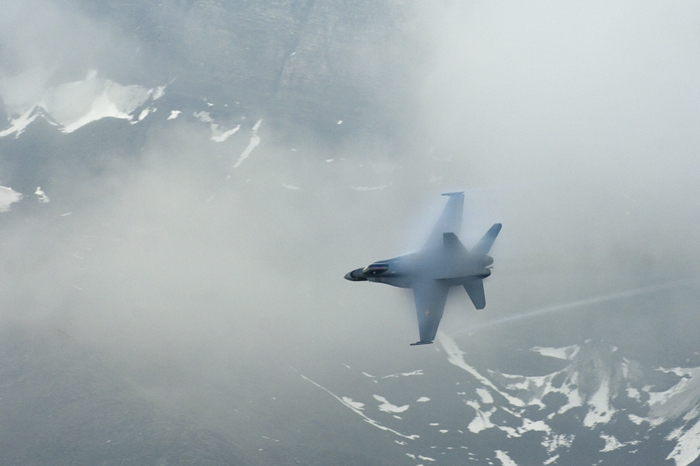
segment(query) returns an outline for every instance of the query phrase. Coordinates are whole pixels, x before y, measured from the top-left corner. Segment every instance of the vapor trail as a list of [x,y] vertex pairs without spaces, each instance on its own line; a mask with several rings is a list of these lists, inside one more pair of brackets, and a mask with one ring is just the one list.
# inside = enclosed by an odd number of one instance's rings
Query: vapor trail
[[450,336],[455,336],[467,333],[473,333],[490,327],[543,315],[565,311],[586,306],[635,296],[657,291],[679,287],[693,283],[697,283],[698,278],[674,281],[669,283],[640,288],[572,302],[566,304],[556,305],[516,315],[510,316],[476,325],[451,333]]

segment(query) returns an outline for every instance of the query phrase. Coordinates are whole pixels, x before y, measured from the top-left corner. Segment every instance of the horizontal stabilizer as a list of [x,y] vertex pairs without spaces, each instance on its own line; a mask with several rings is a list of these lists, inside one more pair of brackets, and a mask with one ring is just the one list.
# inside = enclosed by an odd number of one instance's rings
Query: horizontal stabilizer
[[495,240],[502,228],[502,224],[498,223],[492,226],[484,235],[474,247],[471,253],[479,255],[484,254],[488,254]]
[[474,305],[476,309],[481,309],[485,308],[485,295],[483,283],[483,280],[479,279],[480,280],[470,281],[463,285],[466,291]]

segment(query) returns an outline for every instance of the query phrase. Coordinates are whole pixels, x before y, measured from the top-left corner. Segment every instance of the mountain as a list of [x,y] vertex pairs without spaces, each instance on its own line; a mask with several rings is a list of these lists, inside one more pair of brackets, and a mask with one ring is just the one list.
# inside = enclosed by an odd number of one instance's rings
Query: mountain
[[621,355],[619,349],[603,342],[587,341],[582,344],[561,348],[534,347],[529,351],[543,360],[532,357],[523,372],[539,371],[541,375],[507,374],[487,367],[478,368],[471,364],[468,356],[451,337],[441,334],[439,351],[454,368],[432,366],[404,373],[381,375],[365,373],[364,387],[357,386],[349,397],[347,389],[332,394],[339,402],[377,428],[391,432],[397,442],[405,447],[405,455],[419,463],[459,464],[468,461],[500,461],[503,465],[522,464],[631,464],[694,464],[700,453],[697,437],[698,413],[697,368],[648,368]]
[[136,463],[169,464],[216,464],[243,465],[252,464],[234,443],[186,419],[175,417],[143,399],[131,382],[117,376],[112,369],[74,343],[69,336],[55,330],[37,327],[5,326],[2,330],[1,358],[3,370],[0,374],[3,422],[0,435],[2,464],[132,464]]
[[[700,464],[700,369],[697,309],[697,166],[694,110],[693,49],[681,26],[692,14],[608,10],[600,18],[581,6],[541,10],[534,7],[390,1],[49,0],[13,1],[0,17],[0,413],[0,464],[453,465]],[[465,225],[459,238],[469,247],[494,222],[505,226],[494,247],[494,273],[486,282],[487,310],[476,312],[462,293],[450,296],[436,344],[411,349],[416,333],[413,297],[397,289],[351,284],[341,278],[347,271],[416,246],[443,205],[439,193],[465,189]],[[647,44],[649,30],[681,33]],[[685,88],[682,99],[663,92]]]
[[393,77],[398,70],[409,65],[412,59],[403,45],[412,42],[407,20],[413,4],[402,0],[376,2],[361,0],[340,3],[323,0],[263,1],[259,2],[163,1],[134,2],[127,0],[112,0],[104,2],[81,1],[81,7],[93,17],[115,24],[129,37],[135,37],[141,46],[134,61],[148,61],[147,73],[135,73],[125,76],[123,63],[104,70],[111,78],[135,79],[153,86],[171,82],[173,93],[196,99],[206,97],[210,101],[264,112],[284,127],[298,125],[317,127],[317,137],[334,133],[334,123],[340,118],[349,126],[368,131],[372,125],[387,124],[384,102],[395,99],[402,83]]

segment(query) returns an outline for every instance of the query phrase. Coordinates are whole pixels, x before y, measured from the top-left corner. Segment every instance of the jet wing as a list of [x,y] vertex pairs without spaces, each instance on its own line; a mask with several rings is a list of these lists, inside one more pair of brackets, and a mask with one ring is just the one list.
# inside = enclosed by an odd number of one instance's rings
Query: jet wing
[[485,294],[484,292],[483,279],[476,280],[467,282],[466,281],[463,285],[466,291],[473,303],[476,309],[484,309],[486,304],[485,301]]
[[454,193],[445,193],[444,196],[448,196],[449,199],[439,219],[429,237],[425,246],[427,248],[435,248],[443,244],[443,233],[452,233],[459,235],[462,223],[464,196],[464,192],[456,192]]
[[420,340],[412,345],[419,345],[432,343],[435,337],[444,309],[449,288],[442,282],[435,280],[428,281],[415,284],[413,288],[418,321]]

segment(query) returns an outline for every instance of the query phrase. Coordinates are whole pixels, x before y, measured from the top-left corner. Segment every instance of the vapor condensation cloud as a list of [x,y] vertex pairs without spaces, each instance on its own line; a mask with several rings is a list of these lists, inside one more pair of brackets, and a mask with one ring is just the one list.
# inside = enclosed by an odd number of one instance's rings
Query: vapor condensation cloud
[[[692,78],[700,65],[692,26],[700,13],[694,4],[625,3],[612,6],[596,3],[510,5],[499,2],[487,5],[447,4],[433,20],[441,32],[432,36],[437,52],[428,70],[420,93],[435,135],[436,152],[459,159],[470,184],[478,186],[512,186],[507,195],[524,197],[512,214],[521,234],[505,235],[504,240],[526,235],[542,251],[547,245],[569,247],[574,240],[589,251],[616,242],[660,254],[673,254],[669,249],[694,243],[697,206],[692,194],[697,167],[699,88]],[[676,236],[682,230],[688,242]]]

